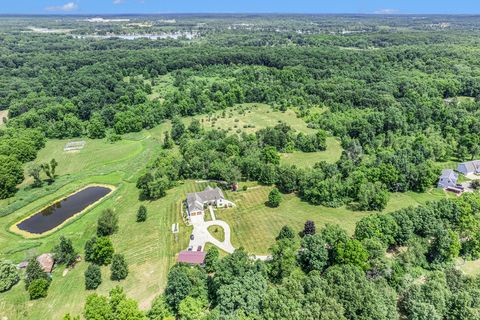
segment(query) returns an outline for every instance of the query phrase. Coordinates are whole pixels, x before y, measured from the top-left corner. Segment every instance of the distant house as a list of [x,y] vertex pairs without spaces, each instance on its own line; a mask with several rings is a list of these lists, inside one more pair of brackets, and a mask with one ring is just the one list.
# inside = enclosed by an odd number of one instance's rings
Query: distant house
[[457,186],[458,176],[452,169],[447,169],[443,170],[438,182],[438,188],[442,188],[445,189],[455,187]]
[[233,206],[233,203],[225,199],[224,195],[221,189],[217,187],[212,189],[209,185],[204,191],[193,193],[188,193],[186,199],[186,205],[188,217],[190,220],[199,218],[203,219],[205,207],[212,205],[218,207],[229,207]]
[[480,174],[480,160],[475,160],[467,162],[461,163],[460,163],[457,168],[457,171],[465,175],[472,174]]
[[193,265],[203,265],[205,260],[206,253],[202,251],[181,251],[178,256],[177,258],[177,262],[181,263],[185,263]]
[[37,260],[42,268],[46,273],[51,273],[54,265],[54,259],[52,254],[50,253],[45,253],[37,257]]

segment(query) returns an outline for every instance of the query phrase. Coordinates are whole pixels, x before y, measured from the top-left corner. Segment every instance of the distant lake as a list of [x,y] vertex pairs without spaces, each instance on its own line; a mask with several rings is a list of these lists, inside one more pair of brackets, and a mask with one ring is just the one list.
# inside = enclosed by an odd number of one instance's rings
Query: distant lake
[[114,34],[102,35],[73,35],[73,37],[82,39],[86,39],[90,38],[95,39],[105,39],[116,38],[126,40],[133,40],[145,38],[150,40],[167,39],[178,39],[184,37],[188,39],[193,39],[195,36],[195,34],[190,32],[174,32],[170,33],[148,34],[129,34],[123,35],[119,34],[119,35]]
[[112,191],[110,188],[99,186],[90,186],[62,200],[58,201],[46,208],[36,213],[30,217],[17,224],[17,227],[22,230],[35,234],[41,234],[54,228],[60,225],[68,219],[96,202],[107,195]]

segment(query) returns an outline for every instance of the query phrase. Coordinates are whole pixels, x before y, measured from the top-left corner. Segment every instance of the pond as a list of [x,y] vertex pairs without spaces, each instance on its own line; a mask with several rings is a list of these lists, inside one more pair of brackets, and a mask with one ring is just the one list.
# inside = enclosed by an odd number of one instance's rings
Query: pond
[[95,203],[110,193],[113,189],[102,186],[89,186],[61,200],[34,214],[16,225],[18,229],[34,234],[41,234],[55,228],[63,223],[68,219],[84,210],[89,206]]

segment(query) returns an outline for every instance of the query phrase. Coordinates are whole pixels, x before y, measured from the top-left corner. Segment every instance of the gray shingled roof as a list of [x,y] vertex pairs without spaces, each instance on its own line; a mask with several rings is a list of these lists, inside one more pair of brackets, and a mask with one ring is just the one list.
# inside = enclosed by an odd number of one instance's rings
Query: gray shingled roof
[[475,160],[471,161],[462,163],[466,168],[468,172],[480,172],[480,160]]
[[189,212],[199,210],[203,210],[205,201],[206,202],[214,201],[220,199],[224,199],[223,191],[219,188],[211,188],[209,185],[204,191],[193,193],[187,193],[187,205]]
[[451,169],[446,169],[442,170],[442,173],[440,177],[440,180],[445,179],[443,180],[447,180],[449,179],[455,181],[459,178],[458,177],[456,173]]

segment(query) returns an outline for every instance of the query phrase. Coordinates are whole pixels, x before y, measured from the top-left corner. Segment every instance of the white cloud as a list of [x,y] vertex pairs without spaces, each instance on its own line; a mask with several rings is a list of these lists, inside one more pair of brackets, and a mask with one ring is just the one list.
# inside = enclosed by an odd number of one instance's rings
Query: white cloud
[[124,0],[113,0],[113,4],[117,5],[120,4],[124,3]]
[[50,6],[45,8],[45,10],[50,11],[59,11],[68,12],[77,10],[79,7],[77,3],[73,2],[69,2],[65,4],[60,6]]
[[382,9],[375,11],[372,13],[377,14],[394,14],[399,13],[399,10],[395,9]]

